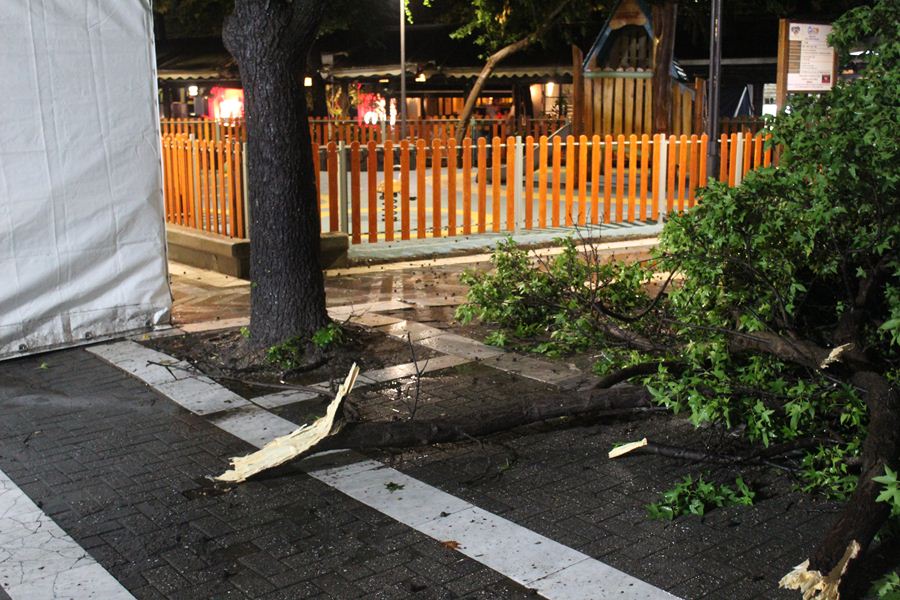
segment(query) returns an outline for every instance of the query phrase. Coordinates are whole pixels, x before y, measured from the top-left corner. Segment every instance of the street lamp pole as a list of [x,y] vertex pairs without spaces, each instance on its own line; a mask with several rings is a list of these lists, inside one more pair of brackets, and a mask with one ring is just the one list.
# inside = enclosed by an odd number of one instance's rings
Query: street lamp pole
[[406,0],[400,0],[399,4],[400,6],[400,110],[401,132],[401,139],[406,139],[407,131],[407,113],[406,90],[405,29],[405,18]]
[[721,69],[721,11],[722,5],[721,0],[711,0],[711,21],[709,74],[708,113],[707,131],[708,137],[708,176],[713,177],[718,171],[719,158],[718,153],[719,144],[717,143],[719,115],[719,100]]

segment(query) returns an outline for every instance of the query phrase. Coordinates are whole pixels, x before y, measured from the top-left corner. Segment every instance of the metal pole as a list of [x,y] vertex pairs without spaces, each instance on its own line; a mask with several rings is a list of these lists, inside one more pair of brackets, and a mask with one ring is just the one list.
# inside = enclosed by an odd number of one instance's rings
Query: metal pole
[[400,96],[401,139],[406,139],[407,133],[407,117],[406,94],[405,30],[405,18],[406,0],[400,0]]
[[719,100],[721,69],[721,0],[711,0],[711,27],[709,73],[708,114],[707,132],[708,136],[708,158],[707,162],[708,170],[707,176],[711,178],[717,174],[719,169],[718,142]]

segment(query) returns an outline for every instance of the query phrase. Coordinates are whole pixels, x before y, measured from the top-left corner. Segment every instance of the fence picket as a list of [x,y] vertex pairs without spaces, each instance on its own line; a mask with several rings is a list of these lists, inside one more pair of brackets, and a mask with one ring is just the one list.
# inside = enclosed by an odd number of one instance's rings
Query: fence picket
[[472,150],[470,138],[464,138],[462,148],[463,167],[462,176],[463,208],[463,234],[467,235],[471,234],[471,198],[472,166]]
[[659,221],[660,191],[661,187],[660,182],[662,178],[662,162],[663,152],[662,145],[664,136],[660,134],[654,134],[652,144],[653,144],[652,165],[651,200],[651,219],[655,221]]
[[575,137],[569,134],[566,138],[566,150],[565,175],[566,179],[565,200],[565,225],[568,227],[572,226],[573,221],[574,188],[577,181],[577,175],[575,163]]
[[559,215],[560,203],[561,157],[562,154],[560,137],[553,137],[552,176],[552,192],[551,215],[552,227],[560,227],[560,219]]
[[607,134],[604,139],[604,223],[611,223],[611,199],[612,193],[613,163],[613,139],[611,135]]
[[616,140],[616,201],[615,222],[620,222],[623,220],[624,198],[625,166],[625,135],[619,134]]
[[677,204],[679,213],[685,211],[685,202],[687,194],[687,177],[690,167],[688,160],[688,135],[682,134],[679,139],[679,146],[678,173]]
[[368,239],[370,243],[374,243],[378,241],[378,225],[377,188],[377,146],[374,140],[370,140],[367,144],[367,172],[368,194],[368,210],[367,214],[368,226]]
[[524,186],[525,201],[525,229],[529,230],[533,228],[534,176],[534,136],[528,135],[525,139],[524,177],[525,187]]
[[699,170],[698,187],[705,187],[707,179],[707,164],[708,142],[708,137],[705,133],[700,136],[700,148],[699,153],[700,157]]
[[635,221],[635,206],[637,199],[637,173],[638,153],[637,136],[632,133],[629,137],[628,157],[629,169],[628,184],[629,182],[628,203],[628,222]]
[[602,151],[599,134],[592,135],[591,162],[591,172],[590,176],[591,186],[590,206],[591,220],[591,224],[596,225],[599,221],[599,194],[600,174],[601,152]]
[[410,240],[410,160],[409,139],[404,139],[400,141],[400,202],[401,224],[401,240]]
[[455,137],[449,136],[446,141],[447,147],[447,205],[448,227],[448,236],[452,237],[456,236],[457,222],[456,174],[457,164],[457,155]]
[[326,164],[328,180],[329,232],[335,232],[339,231],[339,219],[337,175],[337,160],[336,145],[334,141],[327,143],[326,150]]
[[393,144],[391,140],[386,140],[383,145],[384,156],[383,163],[384,174],[383,193],[384,219],[385,227],[384,231],[385,241],[393,241],[394,237],[394,198],[393,175]]
[[426,164],[426,144],[424,139],[420,138],[416,142],[416,156],[417,190],[416,202],[417,214],[417,239],[424,239],[426,236],[426,179],[427,175]]
[[512,137],[506,137],[506,192],[505,196],[506,204],[506,230],[512,232],[515,227],[515,199],[514,197],[515,187],[514,183],[515,179],[515,139]]
[[478,232],[483,234],[486,230],[486,207],[487,203],[486,190],[487,171],[486,168],[487,159],[486,144],[486,139],[482,137],[478,139],[477,146],[477,167],[478,171],[477,175],[478,189]]
[[547,193],[548,139],[546,135],[539,136],[538,167],[538,227],[543,229],[547,227]]
[[353,141],[350,146],[351,180],[351,240],[353,244],[357,244],[361,243],[362,234],[361,225],[361,194],[360,185],[361,181],[360,174],[361,170],[360,157],[360,143],[357,141]]
[[676,155],[677,149],[676,136],[670,135],[668,141],[667,172],[667,201],[666,208],[667,214],[671,214],[674,210],[675,204],[675,176],[677,164]]
[[441,215],[442,211],[441,183],[442,167],[442,143],[439,137],[435,137],[432,142],[432,186],[433,194],[432,221],[433,237],[438,238],[442,236],[442,219]]
[[493,232],[500,232],[501,216],[500,200],[501,196],[501,168],[502,164],[501,147],[501,139],[496,134],[492,140],[491,164],[492,168],[491,186],[492,200],[491,220]]
[[578,223],[580,227],[586,225],[587,199],[587,185],[588,161],[588,143],[586,135],[579,136],[578,159],[578,205],[579,209],[578,216]]
[[639,209],[639,215],[638,220],[645,220],[647,217],[647,193],[650,157],[651,151],[649,137],[647,133],[641,134],[641,167],[640,186]]
[[695,203],[695,192],[697,185],[699,156],[698,149],[699,151],[698,136],[693,133],[690,137],[689,172],[689,183],[687,205],[688,208],[692,208]]

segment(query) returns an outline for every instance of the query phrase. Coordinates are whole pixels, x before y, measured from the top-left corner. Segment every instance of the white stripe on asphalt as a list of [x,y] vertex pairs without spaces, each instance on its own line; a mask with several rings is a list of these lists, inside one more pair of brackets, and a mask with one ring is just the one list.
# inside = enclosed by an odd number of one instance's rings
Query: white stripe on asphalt
[[[675,596],[577,551],[375,461],[365,459],[345,466],[307,470],[310,475],[356,500],[436,540],[456,542],[459,552],[521,584],[537,590],[540,595],[551,600],[601,600],[612,597],[622,600],[678,600]],[[298,425],[269,412],[270,417],[263,417],[264,409],[255,406],[208,417],[212,423],[259,448]],[[189,380],[180,379],[166,383],[168,397],[182,397],[188,392]],[[134,370],[133,359],[140,352],[132,348],[128,353],[123,370],[130,373]],[[111,351],[94,352],[117,367],[116,353]],[[459,343],[473,341],[450,334]],[[178,391],[178,386],[185,386],[184,394]]]
[[110,574],[89,555],[28,497],[4,472],[0,469],[0,586],[12,600],[38,600],[62,598],[76,600],[118,600],[133,599],[132,595]]

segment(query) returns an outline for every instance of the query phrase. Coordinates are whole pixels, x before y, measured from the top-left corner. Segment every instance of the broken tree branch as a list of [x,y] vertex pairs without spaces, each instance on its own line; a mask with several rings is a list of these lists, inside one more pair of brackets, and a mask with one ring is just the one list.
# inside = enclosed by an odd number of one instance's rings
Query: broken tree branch
[[862,449],[863,464],[857,487],[838,519],[808,561],[800,565],[782,579],[780,586],[803,591],[804,600],[837,600],[851,597],[859,583],[854,576],[872,540],[890,514],[890,505],[876,500],[881,488],[872,478],[884,474],[886,465],[896,469],[900,460],[900,393],[882,376],[873,372],[862,372],[853,377],[853,384],[866,391],[866,402],[869,412],[869,429]]

